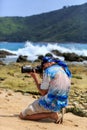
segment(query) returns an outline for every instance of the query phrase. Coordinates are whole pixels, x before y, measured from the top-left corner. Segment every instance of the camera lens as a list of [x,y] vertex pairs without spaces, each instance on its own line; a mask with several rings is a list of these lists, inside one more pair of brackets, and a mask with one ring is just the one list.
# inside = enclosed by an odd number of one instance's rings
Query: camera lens
[[22,66],[21,71],[23,73],[27,73],[32,72],[32,67],[30,66]]

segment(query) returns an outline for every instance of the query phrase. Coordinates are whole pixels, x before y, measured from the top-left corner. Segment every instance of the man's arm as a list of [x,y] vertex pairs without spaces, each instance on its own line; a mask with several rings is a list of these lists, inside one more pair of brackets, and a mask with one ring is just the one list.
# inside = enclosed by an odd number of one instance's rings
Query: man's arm
[[43,95],[47,94],[48,90],[42,90],[40,87],[41,84],[40,84],[38,80],[37,75],[38,74],[32,72],[30,73],[34,80],[39,91],[42,96],[45,96]]

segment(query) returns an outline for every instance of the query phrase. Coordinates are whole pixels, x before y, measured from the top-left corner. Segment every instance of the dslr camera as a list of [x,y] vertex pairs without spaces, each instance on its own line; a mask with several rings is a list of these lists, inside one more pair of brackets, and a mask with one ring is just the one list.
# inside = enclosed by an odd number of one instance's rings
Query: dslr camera
[[41,73],[43,72],[43,70],[40,64],[40,66],[33,67],[29,65],[25,65],[27,66],[22,66],[21,68],[21,72],[24,73],[28,73],[32,72]]

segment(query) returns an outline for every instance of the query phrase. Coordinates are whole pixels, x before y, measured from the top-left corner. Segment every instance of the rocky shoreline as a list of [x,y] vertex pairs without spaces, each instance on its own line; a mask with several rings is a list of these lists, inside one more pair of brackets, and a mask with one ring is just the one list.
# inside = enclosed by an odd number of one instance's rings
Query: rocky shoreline
[[[64,57],[65,62],[66,61],[73,62],[77,61],[75,62],[80,62],[87,61],[87,56],[80,56],[74,53],[61,53],[60,51],[56,50],[52,50],[52,53],[57,56]],[[3,58],[5,61],[6,56],[10,56],[8,55],[12,56],[15,55],[16,57],[16,54],[13,54],[7,51],[1,50],[0,51],[0,62],[3,62]],[[23,62],[28,61],[27,58],[26,54],[25,56],[19,55],[19,58],[18,56],[16,62]],[[39,55],[37,60],[38,60],[44,55]],[[53,55],[50,53],[45,54],[48,56]]]

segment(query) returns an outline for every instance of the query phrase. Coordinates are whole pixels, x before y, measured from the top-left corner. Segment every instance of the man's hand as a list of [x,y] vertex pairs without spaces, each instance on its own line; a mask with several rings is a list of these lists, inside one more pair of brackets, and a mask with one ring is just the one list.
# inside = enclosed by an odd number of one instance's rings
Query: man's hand
[[34,79],[38,89],[41,95],[44,96],[48,91],[49,90],[44,90],[40,89],[40,85],[41,85],[39,82],[37,76],[38,78],[37,73],[33,72],[30,73],[30,74],[33,78]]
[[31,72],[30,75],[35,79],[37,76],[35,72]]

